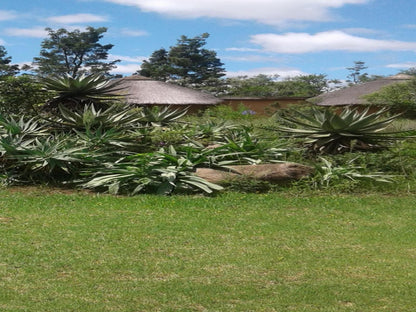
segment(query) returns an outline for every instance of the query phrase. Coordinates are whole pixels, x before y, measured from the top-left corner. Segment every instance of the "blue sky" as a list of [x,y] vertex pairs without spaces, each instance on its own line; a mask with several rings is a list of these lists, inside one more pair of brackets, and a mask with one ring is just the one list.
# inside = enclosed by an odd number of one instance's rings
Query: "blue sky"
[[210,34],[206,48],[215,50],[225,66],[228,76],[266,74],[278,74],[283,77],[305,74],[326,74],[329,79],[345,79],[348,74],[346,67],[352,66],[355,61],[364,61],[368,67],[367,73],[377,75],[390,75],[411,67],[416,67],[416,0],[410,0],[20,0],[8,1],[3,0],[0,4],[0,45],[4,45],[14,64],[30,63],[34,57],[39,55],[41,41],[47,37],[44,27],[75,29],[83,29],[87,26],[108,28],[101,43],[112,43],[111,58],[122,60],[115,72],[128,76],[139,69],[141,62],[157,49],[173,46],[182,34],[192,38],[205,32]]

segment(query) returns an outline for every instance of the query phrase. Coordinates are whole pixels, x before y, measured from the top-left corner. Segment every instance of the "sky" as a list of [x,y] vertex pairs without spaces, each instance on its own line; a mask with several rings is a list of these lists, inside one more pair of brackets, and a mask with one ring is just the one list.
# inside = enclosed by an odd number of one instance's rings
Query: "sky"
[[349,73],[346,67],[352,67],[355,61],[364,61],[367,67],[366,72],[370,75],[392,75],[409,68],[416,67],[416,0],[410,0],[12,0],[0,0],[0,45],[4,46],[13,64],[28,64],[39,54],[42,40],[47,38],[46,27],[84,30],[87,26],[108,28],[100,44],[113,44],[109,59],[121,59],[113,73],[128,76],[140,69],[140,64],[156,49],[172,47],[183,34],[190,38],[206,33],[210,34],[205,48],[215,51],[223,63],[228,77],[245,75],[252,76],[259,74],[278,75],[283,78],[311,74],[325,74],[327,78],[344,80]]

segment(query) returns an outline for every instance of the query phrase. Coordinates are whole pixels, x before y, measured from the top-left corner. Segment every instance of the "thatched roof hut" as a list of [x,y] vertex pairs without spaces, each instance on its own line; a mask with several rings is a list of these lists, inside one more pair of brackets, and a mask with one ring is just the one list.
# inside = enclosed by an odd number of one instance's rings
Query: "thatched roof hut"
[[370,104],[362,97],[364,96],[378,91],[382,88],[391,84],[407,82],[413,78],[413,76],[403,74],[400,74],[388,77],[385,77],[364,83],[350,86],[346,88],[331,92],[323,94],[313,98],[308,99],[308,101],[320,106],[336,106],[357,105],[361,105]]
[[220,103],[221,100],[210,94],[169,83],[153,80],[153,79],[137,75],[126,77],[119,79],[120,87],[125,87],[123,93],[126,93],[126,101],[128,104],[140,106],[147,105],[158,105],[180,107],[190,106],[190,111],[196,111],[202,108]]

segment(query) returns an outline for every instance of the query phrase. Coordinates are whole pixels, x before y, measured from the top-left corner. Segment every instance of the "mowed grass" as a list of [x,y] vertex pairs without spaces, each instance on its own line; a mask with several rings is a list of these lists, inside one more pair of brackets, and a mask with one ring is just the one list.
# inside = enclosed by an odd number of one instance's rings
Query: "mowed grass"
[[0,190],[0,311],[299,311],[414,311],[416,294],[416,208],[414,195],[395,197],[378,195],[358,196],[289,196],[276,193],[263,195],[228,193],[213,197],[185,196],[160,197],[155,196],[118,197],[83,194],[50,193],[40,188],[20,191]]

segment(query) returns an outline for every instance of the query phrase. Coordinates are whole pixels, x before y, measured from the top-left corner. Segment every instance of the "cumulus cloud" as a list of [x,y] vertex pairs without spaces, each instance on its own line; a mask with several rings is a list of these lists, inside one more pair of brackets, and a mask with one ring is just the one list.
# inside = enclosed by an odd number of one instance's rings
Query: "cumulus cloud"
[[315,52],[330,51],[366,52],[387,51],[416,51],[416,42],[409,42],[393,40],[380,40],[354,36],[342,31],[335,30],[315,34],[301,33],[271,34],[273,33],[253,35],[251,38],[251,42],[260,46],[267,51],[279,53],[291,53],[298,54]]
[[247,76],[250,77],[256,76],[260,74],[269,75],[279,75],[280,78],[287,78],[294,77],[302,75],[306,75],[307,74],[297,69],[283,68],[264,67],[262,68],[257,68],[245,71],[227,71],[226,76],[229,77]]
[[33,28],[9,28],[5,30],[5,34],[9,35],[10,36],[28,37],[39,38],[43,38],[47,36],[48,34],[46,30],[42,27],[35,27]]
[[10,11],[8,11],[0,10],[0,21],[12,20],[13,19],[17,18],[17,16],[14,12]]
[[50,17],[46,19],[48,22],[62,24],[72,24],[87,23],[104,22],[108,20],[108,18],[103,16],[85,13],[82,13],[78,14],[68,15],[56,16]]
[[228,19],[241,20],[253,20],[261,23],[273,25],[281,25],[288,22],[299,21],[309,21],[318,22],[327,21],[332,19],[331,9],[338,8],[348,4],[364,4],[371,0],[278,0],[204,0],[131,0],[103,0],[105,1],[123,5],[134,6],[145,12],[154,12],[165,15],[181,18],[195,18],[204,17]]

